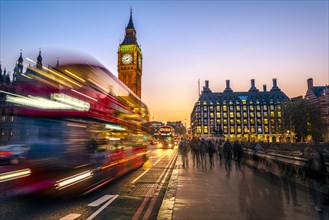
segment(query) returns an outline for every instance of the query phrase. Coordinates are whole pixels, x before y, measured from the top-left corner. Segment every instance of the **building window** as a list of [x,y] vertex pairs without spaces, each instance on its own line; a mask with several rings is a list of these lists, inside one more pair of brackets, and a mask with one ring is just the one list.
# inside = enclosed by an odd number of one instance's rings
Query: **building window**
[[257,112],[257,117],[260,118],[261,118],[261,113],[259,112]]
[[266,126],[264,128],[265,133],[269,133],[269,128],[270,127]]
[[230,125],[234,125],[234,120],[232,118],[230,121]]
[[208,133],[208,126],[204,126],[204,133]]
[[253,111],[254,110],[254,106],[250,105],[252,106],[249,106],[250,111]]
[[268,119],[266,118],[264,118],[264,124],[267,125],[268,123]]
[[197,126],[197,133],[200,134],[201,134],[201,126]]
[[241,133],[242,131],[241,127],[239,125],[237,128],[237,133]]
[[255,127],[252,126],[251,129],[251,133],[255,133]]
[[205,101],[204,100],[203,105],[207,105],[207,102]]
[[227,125],[227,119],[224,119],[223,122],[224,125]]
[[268,112],[264,111],[263,114],[264,117],[268,117]]
[[203,109],[204,112],[207,112],[207,106],[204,106]]
[[260,111],[261,110],[261,106],[259,105],[257,105],[256,108],[257,111]]
[[255,123],[254,119],[251,119],[250,122],[251,125],[254,125]]
[[274,110],[274,105],[270,105],[270,110]]
[[223,107],[223,111],[227,111],[227,106],[225,104]]
[[247,111],[247,106],[243,106],[243,111]]
[[220,106],[216,106],[216,111],[219,112],[220,112]]
[[210,118],[214,118],[214,113],[212,111],[210,114]]
[[234,110],[234,107],[233,106],[229,106],[230,113],[231,112],[235,111]]
[[235,131],[234,127],[231,127],[230,129],[230,133],[235,133]]
[[208,107],[210,108],[210,111],[214,111],[214,110],[213,106]]
[[247,118],[247,112],[243,112],[243,117],[246,118]]
[[217,118],[220,118],[221,116],[220,112],[217,112],[216,114]]
[[241,107],[240,106],[236,106],[236,110],[239,111],[241,110]]
[[244,131],[245,133],[249,133],[249,131],[248,127],[244,127]]
[[228,128],[229,127],[225,126],[223,128],[224,133],[228,133],[227,130],[228,132]]
[[270,114],[271,117],[275,117],[275,115],[273,111],[271,111]]
[[241,125],[241,120],[239,119],[237,119],[237,125]]
[[244,119],[243,122],[244,125],[247,125],[248,123],[247,119]]
[[281,111],[278,111],[277,114],[278,117],[282,117],[282,115]]
[[265,104],[263,107],[263,110],[267,110],[267,106]]
[[207,118],[208,114],[206,113],[203,114],[203,115],[205,119]]
[[250,117],[253,118],[254,117],[254,113],[252,112],[250,112]]
[[257,125],[261,125],[262,124],[261,119],[257,119]]
[[230,112],[230,118],[234,118],[234,113],[232,112]]
[[227,113],[225,111],[223,114],[224,119],[225,118],[227,118]]

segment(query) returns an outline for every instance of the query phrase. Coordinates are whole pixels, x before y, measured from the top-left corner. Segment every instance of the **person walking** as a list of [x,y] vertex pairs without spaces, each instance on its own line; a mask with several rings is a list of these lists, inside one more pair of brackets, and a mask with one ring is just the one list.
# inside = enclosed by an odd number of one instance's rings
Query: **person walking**
[[183,168],[188,167],[188,155],[190,148],[188,139],[184,138],[182,142],[183,142],[181,148],[181,152],[183,164]]
[[199,144],[200,148],[199,147],[200,154],[200,158],[202,169],[206,169],[206,158],[207,148],[207,144],[204,138],[202,138],[200,142],[200,146]]
[[208,151],[210,164],[210,168],[212,168],[214,165],[214,158],[215,150],[215,146],[212,140],[209,139],[207,145],[208,143]]
[[234,155],[236,162],[236,169],[241,170],[241,158],[243,157],[243,153],[244,153],[242,149],[242,147],[238,141],[236,140],[233,145],[233,149]]
[[223,147],[223,151],[222,153],[224,158],[225,168],[228,174],[230,173],[231,169],[232,150],[232,146],[229,140],[230,139],[227,139],[224,144]]

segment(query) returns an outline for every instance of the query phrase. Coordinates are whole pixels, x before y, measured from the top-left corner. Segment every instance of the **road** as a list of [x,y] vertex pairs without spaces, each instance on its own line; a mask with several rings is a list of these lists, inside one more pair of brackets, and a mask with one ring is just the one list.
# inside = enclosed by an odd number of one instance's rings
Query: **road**
[[32,195],[27,196],[1,197],[0,215],[0,219],[90,219],[156,219],[167,186],[177,157],[177,150],[167,149],[159,149],[151,147],[148,161],[141,167],[105,185],[92,193],[78,197],[51,197]]

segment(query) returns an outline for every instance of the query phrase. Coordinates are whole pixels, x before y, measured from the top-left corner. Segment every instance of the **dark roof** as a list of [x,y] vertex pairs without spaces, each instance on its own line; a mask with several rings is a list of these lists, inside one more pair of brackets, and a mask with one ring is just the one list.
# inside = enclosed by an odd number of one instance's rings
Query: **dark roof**
[[313,91],[316,97],[322,96],[323,94],[323,90],[327,87],[329,90],[329,86],[315,86],[317,87],[313,87]]
[[132,18],[132,9],[130,12],[130,17],[129,22],[125,30],[125,37],[122,43],[120,44],[122,45],[126,45],[137,44],[136,34],[136,30],[135,30]]
[[130,12],[130,17],[129,22],[126,28],[127,29],[135,29],[134,26],[132,18],[132,9]]

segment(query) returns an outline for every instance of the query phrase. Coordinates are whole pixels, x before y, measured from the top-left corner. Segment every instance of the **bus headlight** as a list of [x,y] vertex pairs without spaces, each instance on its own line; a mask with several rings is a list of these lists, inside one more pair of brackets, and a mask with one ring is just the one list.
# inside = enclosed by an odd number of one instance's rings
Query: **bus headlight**
[[159,142],[158,147],[162,147],[162,144],[160,143]]

